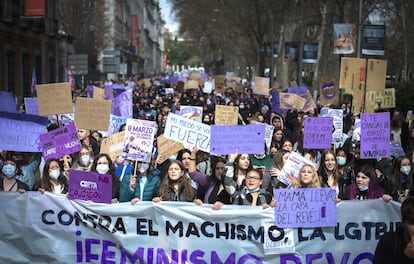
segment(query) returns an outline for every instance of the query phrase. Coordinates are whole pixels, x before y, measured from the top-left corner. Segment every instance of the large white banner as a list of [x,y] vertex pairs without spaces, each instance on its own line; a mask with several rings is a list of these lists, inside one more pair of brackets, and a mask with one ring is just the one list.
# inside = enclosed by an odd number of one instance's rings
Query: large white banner
[[371,263],[379,236],[390,230],[394,230],[400,219],[399,211],[400,205],[394,202],[386,203],[379,199],[363,201],[343,201],[337,205],[338,222],[336,227],[282,229],[274,225],[274,208],[264,210],[260,207],[225,205],[221,210],[213,211],[210,205],[197,206],[192,203],[178,202],[162,202],[157,204],[150,202],[140,202],[135,205],[125,203],[108,205],[69,200],[64,196],[59,196],[47,193],[43,195],[37,192],[30,192],[23,194],[0,192],[0,263],[168,263],[281,263],[285,264],[326,263]]

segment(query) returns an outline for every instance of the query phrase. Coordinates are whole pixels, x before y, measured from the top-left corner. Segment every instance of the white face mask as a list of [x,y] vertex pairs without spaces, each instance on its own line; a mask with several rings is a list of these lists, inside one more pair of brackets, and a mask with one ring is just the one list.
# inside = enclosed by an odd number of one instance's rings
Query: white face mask
[[139,173],[143,174],[144,173],[148,170],[149,166],[149,164],[147,163],[139,163],[138,166]]
[[58,169],[56,169],[49,172],[49,177],[53,180],[57,180],[60,175],[60,170]]
[[404,165],[406,166],[401,166],[400,171],[402,173],[406,175],[408,175],[410,173],[411,167],[408,165]]
[[81,159],[82,164],[87,165],[88,165],[90,160],[90,156],[88,155],[82,155],[80,161]]
[[108,172],[109,170],[109,165],[107,164],[98,164],[96,168],[97,172],[100,174],[104,174]]

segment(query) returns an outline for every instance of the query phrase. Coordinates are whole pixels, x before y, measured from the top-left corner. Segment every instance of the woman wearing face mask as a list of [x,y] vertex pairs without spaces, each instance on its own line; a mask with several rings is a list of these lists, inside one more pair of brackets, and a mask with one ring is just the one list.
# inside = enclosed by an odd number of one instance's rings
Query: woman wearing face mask
[[350,185],[348,189],[348,195],[350,200],[362,200],[371,199],[384,198],[384,202],[389,200],[383,197],[383,192],[380,186],[373,167],[366,165],[368,166],[363,166],[361,170],[356,174],[356,178],[355,182]]
[[123,177],[121,184],[120,191],[120,202],[126,202],[130,201],[133,205],[134,204],[140,201],[151,201],[156,195],[161,182],[160,175],[160,171],[154,167],[155,162],[152,158],[150,163],[138,162],[135,163],[137,167],[136,170],[134,169]]
[[92,152],[88,146],[84,145],[82,145],[81,149],[78,153],[78,157],[77,158],[74,162],[72,166],[72,169],[86,171],[91,171],[92,162],[93,162],[92,156]]
[[385,193],[392,197],[393,200],[403,202],[409,194],[409,190],[412,188],[413,176],[413,171],[410,159],[405,156],[400,156],[394,160],[393,166],[386,183]]
[[118,179],[115,174],[115,170],[111,159],[108,154],[102,153],[97,156],[94,159],[92,164],[91,169],[92,172],[96,172],[100,174],[106,174],[111,175],[112,179],[112,198],[114,202],[119,200],[120,188],[120,183]]
[[23,182],[17,179],[16,178],[17,175],[19,170],[18,169],[16,163],[13,159],[5,159],[1,168],[0,187],[0,191],[10,191],[23,193],[30,190],[29,186]]
[[41,180],[35,183],[32,189],[34,191],[38,191],[42,193],[46,192],[50,192],[56,194],[66,194],[68,191],[68,179],[64,175],[58,159],[52,158],[46,161],[43,171],[43,176]]

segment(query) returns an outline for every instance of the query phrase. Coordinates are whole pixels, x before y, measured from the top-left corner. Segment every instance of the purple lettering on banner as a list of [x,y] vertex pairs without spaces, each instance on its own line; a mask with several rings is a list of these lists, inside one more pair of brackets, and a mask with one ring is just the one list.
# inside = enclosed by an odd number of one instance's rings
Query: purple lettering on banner
[[274,197],[278,202],[275,208],[275,225],[284,228],[298,228],[302,227],[306,228],[315,227],[322,227],[337,226],[337,221],[336,206],[335,201],[336,193],[335,189],[329,188],[305,188],[303,189],[275,189]]
[[265,140],[265,126],[262,124],[252,124],[250,125],[217,125],[211,126],[211,142],[210,144],[211,154],[216,154],[220,155],[233,154],[237,149],[239,154],[255,154],[264,152]]
[[40,144],[39,137],[45,130],[48,123],[47,117],[43,117],[35,115],[23,114],[18,113],[0,112],[0,149],[4,150],[8,150],[30,152],[40,152],[41,148]]
[[333,117],[308,117],[304,119],[304,131],[303,144],[305,149],[327,149],[331,148],[332,138],[332,134],[334,130],[333,123]]
[[42,150],[42,154],[45,160],[52,158],[58,158],[80,151],[81,145],[77,133],[77,129],[74,123],[61,127],[47,133],[40,135],[40,139]]
[[379,158],[390,157],[390,112],[385,112],[383,113],[361,114],[361,159],[372,159]]
[[71,169],[69,172],[69,199],[77,199],[102,203],[106,203],[110,204],[112,199],[112,179],[111,175],[95,173],[96,172],[90,172]]
[[25,107],[25,111],[27,114],[38,115],[39,115],[38,106],[38,100],[39,99],[35,98],[26,97],[25,99],[24,97]]

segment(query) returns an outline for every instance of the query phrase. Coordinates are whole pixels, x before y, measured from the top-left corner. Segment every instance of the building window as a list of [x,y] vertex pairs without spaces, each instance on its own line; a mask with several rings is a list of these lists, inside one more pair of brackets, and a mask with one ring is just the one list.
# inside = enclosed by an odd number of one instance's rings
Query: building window
[[9,92],[14,92],[15,88],[15,52],[13,51],[8,51],[6,54],[7,73],[7,85],[6,90]]
[[27,53],[23,53],[22,55],[22,59],[21,63],[22,67],[22,80],[23,96],[26,97],[30,97],[31,95],[31,78],[30,69],[29,56]]

